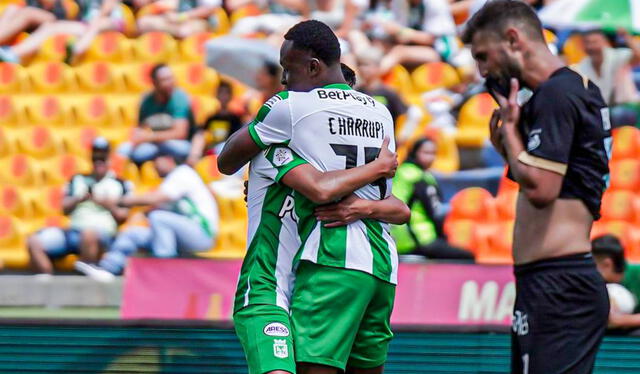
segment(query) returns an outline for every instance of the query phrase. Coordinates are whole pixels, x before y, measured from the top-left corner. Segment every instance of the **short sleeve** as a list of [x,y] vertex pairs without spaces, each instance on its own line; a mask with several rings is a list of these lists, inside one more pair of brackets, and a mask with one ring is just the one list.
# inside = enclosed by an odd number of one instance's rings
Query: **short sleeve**
[[307,161],[303,159],[292,150],[286,146],[282,145],[274,145],[265,151],[265,155],[267,159],[277,171],[274,181],[278,182],[291,170],[296,167],[303,164],[307,164]]
[[255,119],[249,124],[248,128],[250,135],[254,141],[262,150],[273,144],[288,144],[291,138],[292,130],[291,113],[289,105],[289,93],[286,91],[282,91],[271,98],[262,105]]
[[532,103],[531,112],[529,112],[530,124],[525,140],[526,151],[517,157],[520,161],[528,165],[565,175],[566,172],[574,136],[575,127],[579,120],[578,108],[572,96],[558,87],[547,87],[538,92]]
[[168,175],[164,180],[159,187],[160,191],[166,195],[172,200],[175,201],[181,198],[188,192],[189,188],[193,183],[191,173],[188,172],[188,166],[180,166]]
[[169,114],[174,118],[181,119],[188,119],[191,110],[188,96],[182,92],[178,91],[173,95]]

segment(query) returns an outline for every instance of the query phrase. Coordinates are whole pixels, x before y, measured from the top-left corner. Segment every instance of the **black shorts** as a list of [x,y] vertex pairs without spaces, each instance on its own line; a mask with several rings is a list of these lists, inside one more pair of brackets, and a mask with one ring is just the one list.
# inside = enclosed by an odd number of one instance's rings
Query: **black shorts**
[[592,372],[598,348],[603,338],[607,326],[609,310],[609,301],[605,283],[595,266],[591,254],[580,254],[538,261],[515,267],[516,287],[517,296],[515,304],[512,331],[511,374],[586,374]]

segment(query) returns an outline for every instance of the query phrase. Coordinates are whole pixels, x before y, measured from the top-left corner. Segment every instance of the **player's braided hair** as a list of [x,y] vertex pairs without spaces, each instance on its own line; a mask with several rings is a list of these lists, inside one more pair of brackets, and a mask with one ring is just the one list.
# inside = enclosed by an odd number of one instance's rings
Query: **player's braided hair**
[[338,39],[331,29],[325,24],[316,20],[309,20],[298,23],[289,30],[284,36],[285,40],[293,41],[294,48],[302,50],[310,51],[314,56],[322,61],[327,65],[332,65],[340,60],[340,47]]
[[542,25],[533,8],[524,2],[517,0],[491,0],[484,5],[478,12],[474,14],[468,22],[462,36],[462,41],[466,44],[470,44],[475,34],[480,31],[490,31],[501,35],[508,26],[515,26],[526,32],[529,37],[535,40],[544,41],[544,37],[542,31]]

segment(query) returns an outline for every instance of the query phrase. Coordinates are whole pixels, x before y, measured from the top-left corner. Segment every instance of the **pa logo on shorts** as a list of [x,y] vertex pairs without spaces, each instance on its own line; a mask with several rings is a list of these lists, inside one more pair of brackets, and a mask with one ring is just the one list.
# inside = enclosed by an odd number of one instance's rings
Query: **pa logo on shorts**
[[274,339],[274,343],[273,347],[274,351],[274,356],[278,358],[286,358],[289,356],[288,351],[288,347],[286,343],[286,340],[282,339]]
[[290,333],[287,327],[281,323],[277,322],[274,322],[269,324],[264,327],[263,331],[265,335],[270,336],[285,337],[290,335]]

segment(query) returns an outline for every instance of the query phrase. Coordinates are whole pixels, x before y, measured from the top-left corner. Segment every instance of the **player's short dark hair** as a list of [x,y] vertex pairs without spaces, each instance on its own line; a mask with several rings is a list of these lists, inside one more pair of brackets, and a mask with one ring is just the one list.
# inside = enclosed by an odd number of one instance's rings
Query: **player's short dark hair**
[[466,45],[471,43],[475,34],[480,31],[491,31],[497,34],[501,34],[509,25],[517,25],[521,30],[525,31],[530,38],[540,41],[544,41],[541,22],[537,16],[533,8],[524,2],[517,0],[491,0],[484,5],[480,10],[471,17],[462,35],[462,40]]
[[300,50],[305,50],[311,52],[314,56],[322,61],[327,65],[332,65],[336,63],[340,60],[340,45],[338,39],[329,26],[317,20],[307,20],[297,24],[288,30],[284,37],[285,39],[293,42],[293,47]]
[[347,65],[343,63],[341,63],[341,70],[344,78],[347,83],[350,87],[354,87],[356,84],[356,75],[354,70],[352,69]]
[[626,263],[624,253],[624,248],[618,238],[613,235],[608,234],[595,238],[592,242],[592,252],[594,256],[609,258],[613,261],[614,269],[617,273],[623,273],[626,268]]
[[162,69],[166,67],[167,67],[167,65],[163,63],[159,63],[155,65],[154,65],[150,71],[150,76],[153,82],[154,81],[157,79],[158,72]]

